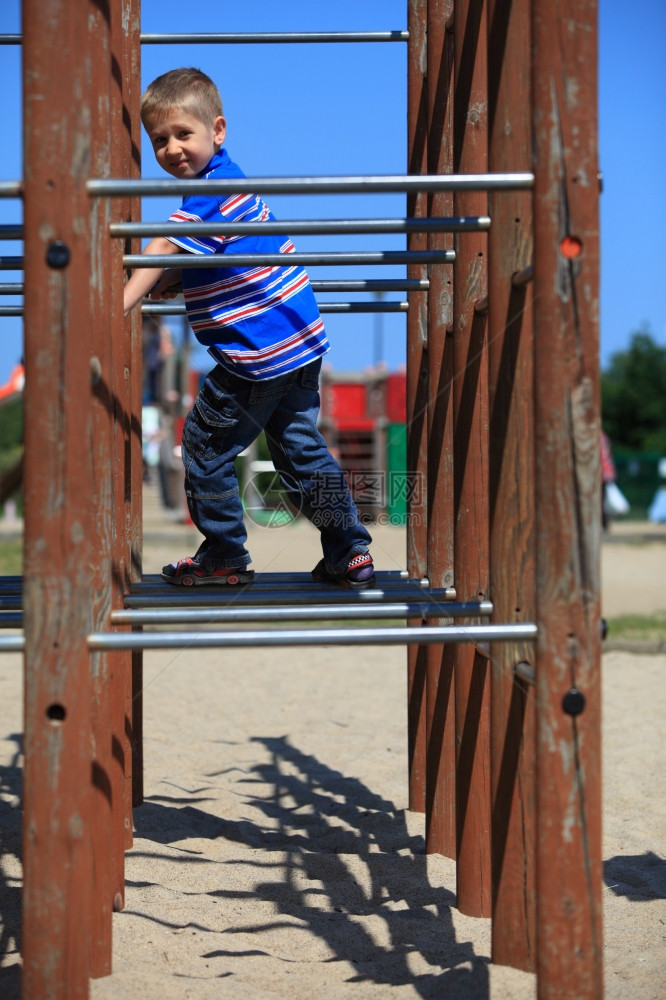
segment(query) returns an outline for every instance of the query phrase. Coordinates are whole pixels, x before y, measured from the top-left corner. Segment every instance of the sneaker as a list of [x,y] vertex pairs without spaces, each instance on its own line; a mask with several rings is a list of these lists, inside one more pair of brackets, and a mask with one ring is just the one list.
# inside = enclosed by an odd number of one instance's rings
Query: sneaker
[[327,570],[324,558],[319,562],[312,572],[314,579],[319,581],[335,583],[347,589],[366,589],[375,586],[374,567],[372,557],[368,551],[357,555],[352,558],[343,572],[333,573]]
[[169,564],[163,567],[161,575],[162,579],[169,583],[187,587],[205,585],[224,585],[233,586],[252,583],[254,576],[254,571],[243,568],[219,569],[208,568],[189,556],[174,563]]

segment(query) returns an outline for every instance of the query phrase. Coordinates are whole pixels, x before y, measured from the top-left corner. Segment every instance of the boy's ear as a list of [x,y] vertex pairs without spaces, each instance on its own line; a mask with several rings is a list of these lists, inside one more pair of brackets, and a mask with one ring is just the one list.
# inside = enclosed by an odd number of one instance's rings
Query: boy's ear
[[215,144],[220,147],[223,145],[226,134],[226,121],[223,116],[218,116],[213,123],[214,136]]

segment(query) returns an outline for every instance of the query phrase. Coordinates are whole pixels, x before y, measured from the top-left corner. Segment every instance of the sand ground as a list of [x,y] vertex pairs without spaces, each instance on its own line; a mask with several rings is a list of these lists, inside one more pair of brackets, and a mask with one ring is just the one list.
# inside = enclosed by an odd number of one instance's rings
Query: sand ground
[[[535,976],[490,963],[490,921],[461,915],[455,905],[455,863],[424,853],[424,817],[407,810],[405,651],[399,647],[348,649],[325,646],[315,649],[231,651],[199,650],[156,651],[145,654],[145,803],[135,811],[135,841],[126,859],[126,908],[114,916],[114,973],[91,984],[92,1000],[206,1000],[241,997],[245,1000],[411,997],[528,1000],[536,996]],[[666,995],[666,841],[664,739],[666,656],[611,648],[603,655],[604,823],[604,949],[606,996],[610,1000],[659,1000]],[[19,998],[20,868],[21,658],[5,653],[0,662],[0,997]],[[666,608],[666,531],[615,525],[602,550],[603,611],[609,617],[628,611],[647,613]],[[316,539],[308,524],[252,531],[256,570],[310,569],[318,557]],[[169,524],[149,502],[146,508],[145,572],[192,550],[193,530]],[[373,554],[380,569],[404,566],[404,534],[399,528],[376,528]]]

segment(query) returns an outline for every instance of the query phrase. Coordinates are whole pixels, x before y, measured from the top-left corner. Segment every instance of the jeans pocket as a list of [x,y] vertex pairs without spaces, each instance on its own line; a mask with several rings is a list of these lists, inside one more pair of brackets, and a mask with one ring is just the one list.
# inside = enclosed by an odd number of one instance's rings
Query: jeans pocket
[[315,391],[319,390],[319,379],[321,367],[321,359],[318,359],[299,370],[299,383],[305,389]]
[[185,450],[202,461],[211,461],[221,453],[223,441],[231,429],[235,427],[238,421],[238,409],[234,400],[224,396],[225,402],[222,408],[211,405],[204,388],[197,398],[184,424],[182,443]]
[[248,404],[259,404],[282,398],[289,389],[293,383],[294,377],[294,373],[291,372],[273,379],[258,380],[250,385],[248,396]]

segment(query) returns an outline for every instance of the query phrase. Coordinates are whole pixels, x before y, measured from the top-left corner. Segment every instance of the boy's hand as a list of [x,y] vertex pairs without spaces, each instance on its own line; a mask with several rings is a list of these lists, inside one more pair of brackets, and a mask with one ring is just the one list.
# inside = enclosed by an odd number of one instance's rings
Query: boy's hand
[[174,299],[182,290],[182,270],[179,268],[168,268],[163,274],[150,291],[149,296],[151,300],[166,299]]
[[[132,309],[142,301],[144,297],[160,284],[164,276],[164,268],[139,268],[135,270],[124,287],[124,315],[127,316]],[[145,256],[173,254],[180,252],[180,247],[163,237],[156,237],[150,241],[143,251]],[[169,285],[173,284],[174,280],[180,280],[179,269],[169,269],[170,276]]]

